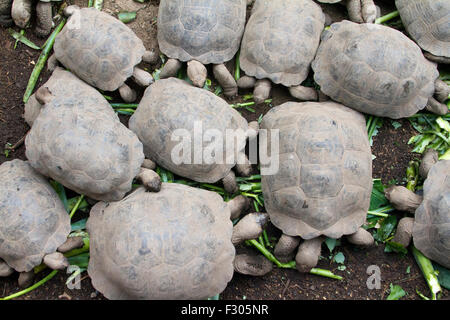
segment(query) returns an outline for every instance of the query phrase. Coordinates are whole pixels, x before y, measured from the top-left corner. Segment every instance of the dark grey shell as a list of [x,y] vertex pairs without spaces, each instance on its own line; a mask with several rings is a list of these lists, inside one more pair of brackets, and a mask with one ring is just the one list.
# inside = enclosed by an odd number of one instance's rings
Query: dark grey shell
[[301,84],[307,77],[318,47],[321,33],[324,27],[325,17],[319,5],[310,0],[291,0],[287,1],[257,0],[253,7],[252,14],[246,26],[241,46],[240,65],[247,75],[255,77],[259,79],[268,78],[275,83],[290,86]]
[[82,8],[70,17],[66,25],[57,36],[54,45],[55,56],[64,66],[86,82],[102,90],[115,91],[133,74],[134,67],[141,62],[145,49],[143,43],[130,28],[119,20],[94,8]]
[[[311,239],[321,235],[336,238],[356,232],[365,221],[370,202],[372,186],[372,158],[363,115],[342,105],[332,102],[317,103],[313,102],[301,103],[288,102],[270,110],[264,117],[261,123],[261,129],[268,129],[268,137],[279,129],[279,153],[272,153],[272,158],[279,159],[279,170],[273,175],[262,175],[262,188],[266,208],[272,223],[288,235]],[[273,147],[269,138],[268,151]]]
[[420,49],[412,40],[397,30],[384,26],[372,24],[358,24],[347,21],[332,24],[330,28],[322,34],[322,40],[315,59],[312,64],[315,80],[320,86],[322,91],[334,100],[358,111],[383,117],[398,118],[408,117],[423,109],[434,92],[434,83],[439,75],[436,65],[425,58]]
[[40,265],[45,255],[56,252],[57,248],[65,242],[71,229],[69,216],[57,194],[45,178],[35,171],[27,162],[18,159],[5,162],[0,166],[0,175],[2,179],[0,185],[0,260],[2,259],[11,267],[20,272],[27,272]]
[[119,202],[108,203],[99,202],[92,208],[87,226],[90,237],[90,260],[88,271],[94,287],[110,299],[205,299],[220,293],[225,289],[233,274],[233,261],[236,253],[231,241],[233,227],[230,218],[230,211],[220,196],[215,193],[178,184],[163,183],[160,192],[152,193],[140,188]]
[[[170,78],[157,81],[147,88],[141,101],[136,111],[130,119],[129,128],[137,135],[144,146],[144,153],[147,158],[151,159],[163,167],[181,176],[200,182],[206,182],[211,183],[216,182],[227,175],[236,162],[228,159],[245,148],[246,140],[245,134],[248,129],[248,123],[238,112],[228,105],[225,101],[209,91],[195,87],[179,79]],[[230,150],[225,138],[217,145],[223,151],[223,158],[216,162],[209,164],[203,162],[195,164],[196,150],[193,142],[189,161],[182,163],[173,162],[172,153],[182,142],[174,139],[175,134],[178,138],[188,138],[194,141],[194,130],[200,126],[204,133],[208,130],[216,130],[225,137],[226,130],[241,130],[242,134],[238,138],[234,148]],[[215,143],[204,141],[200,148],[203,153]]]
[[246,0],[221,0],[199,1],[173,0],[160,0],[158,16],[158,40],[160,50],[169,57],[183,61],[197,60],[204,64],[214,63],[218,64],[226,62],[232,59],[239,48],[244,30],[246,13]]
[[446,0],[396,0],[395,3],[399,11],[403,23],[410,36],[417,42],[420,47],[436,56],[450,57],[450,1]]
[[120,200],[131,188],[132,181],[139,172],[141,164],[144,160],[143,147],[136,135],[123,125],[109,104],[99,92],[83,82],[69,72],[57,68],[48,82],[54,98],[42,108],[25,140],[26,154],[31,166],[44,175],[52,178],[70,189],[95,199],[105,201]]
[[416,211],[413,232],[414,245],[426,256],[444,266],[450,269],[450,160],[441,160],[432,167],[424,184],[424,200]]

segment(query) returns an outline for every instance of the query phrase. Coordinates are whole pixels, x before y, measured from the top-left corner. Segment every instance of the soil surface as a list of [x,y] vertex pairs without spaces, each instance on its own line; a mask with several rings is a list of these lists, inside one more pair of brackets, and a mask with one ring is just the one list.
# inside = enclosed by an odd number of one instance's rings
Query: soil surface
[[[420,299],[416,293],[416,289],[428,295],[428,288],[418,267],[410,253],[405,256],[384,252],[384,245],[380,244],[368,249],[358,249],[342,239],[341,245],[335,248],[333,253],[343,252],[345,259],[345,270],[338,269],[339,265],[333,262],[325,245],[318,267],[328,269],[339,275],[343,276],[344,280],[339,281],[308,274],[301,274],[295,270],[274,268],[272,272],[263,277],[252,277],[236,274],[226,289],[221,295],[221,299],[317,299],[321,300],[344,299],[387,299],[390,283],[400,285],[408,294],[402,299]],[[15,41],[4,28],[0,29],[0,163],[17,158],[25,159],[25,147],[20,145],[6,157],[3,151],[7,143],[13,145],[22,139],[29,129],[22,117],[24,107],[22,99],[29,77],[40,53],[19,43],[14,50]],[[403,179],[408,162],[420,156],[411,152],[411,147],[407,145],[407,140],[416,133],[407,120],[399,120],[401,127],[395,129],[391,121],[386,119],[374,140],[372,152],[376,157],[373,162],[373,177],[382,179],[385,184],[390,182],[401,183]],[[138,11],[137,19],[129,25],[144,42],[147,49],[158,50],[156,38],[156,19],[159,1],[152,1],[142,4],[128,0],[105,0],[104,11],[114,15],[121,11]],[[80,290],[69,290],[65,285],[68,275],[60,271],[55,277],[43,286],[20,298],[25,300],[36,299],[105,299],[92,286],[86,272],[82,274]],[[275,86],[272,92],[272,103],[256,107],[256,112],[241,110],[244,117],[250,120],[256,120],[273,106],[289,101],[293,101],[285,87]],[[367,269],[371,265],[379,266],[381,273],[381,289],[368,290],[366,283],[368,278]],[[17,286],[17,274],[0,280],[0,298],[21,290]],[[325,6],[326,11],[331,11],[333,17],[346,17],[342,6]],[[40,46],[45,41],[34,36],[32,29],[27,29],[26,36]],[[36,88],[48,79],[50,73],[45,69],[39,79]],[[242,96],[249,92],[240,92],[240,96],[229,103],[243,102]],[[271,227],[270,235],[279,236],[280,232]],[[75,0],[75,4],[86,6],[87,1]],[[160,65],[152,66],[143,64],[144,68],[151,70]],[[40,273],[38,279],[47,275],[49,271]],[[127,123],[127,117],[121,117],[122,122]],[[383,7],[381,11],[386,12],[390,9]],[[444,291],[444,297],[448,297],[448,291]],[[235,63],[230,61],[229,68]],[[139,94],[144,90],[140,89]]]

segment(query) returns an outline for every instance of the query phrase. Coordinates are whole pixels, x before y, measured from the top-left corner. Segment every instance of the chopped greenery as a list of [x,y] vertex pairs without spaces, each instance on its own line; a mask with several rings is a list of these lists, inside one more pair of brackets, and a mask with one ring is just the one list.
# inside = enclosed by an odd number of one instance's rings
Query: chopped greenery
[[129,23],[135,20],[137,15],[137,13],[135,12],[121,12],[119,13],[118,14],[118,19],[124,23]]
[[387,296],[387,300],[398,300],[405,296],[406,294],[406,293],[401,286],[397,285],[393,285],[391,282],[390,287],[390,293],[388,297]]
[[422,154],[427,148],[435,149],[442,156],[450,147],[450,126],[449,122],[450,118],[450,114],[442,116],[426,113],[419,113],[407,119],[419,134],[409,139],[408,144],[412,144],[414,147],[413,152]]

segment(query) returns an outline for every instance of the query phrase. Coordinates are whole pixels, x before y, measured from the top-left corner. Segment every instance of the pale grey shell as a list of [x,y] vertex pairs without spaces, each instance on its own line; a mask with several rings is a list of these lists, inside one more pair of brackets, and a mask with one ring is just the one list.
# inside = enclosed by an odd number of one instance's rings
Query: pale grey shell
[[53,90],[53,99],[42,108],[25,140],[26,154],[31,166],[44,175],[52,178],[70,189],[95,199],[104,201],[119,200],[130,190],[132,181],[139,171],[144,158],[142,143],[138,139],[135,134],[123,125],[109,104],[99,92],[77,78],[69,72],[59,69],[54,73],[49,81],[52,85]]
[[450,57],[450,1],[446,0],[396,0],[395,2],[400,14],[403,23],[410,36],[417,42],[420,47],[436,56]]
[[66,67],[87,83],[102,90],[115,91],[133,74],[134,67],[141,62],[145,49],[143,43],[130,28],[119,20],[94,8],[82,8],[70,17],[66,25],[57,36],[54,45],[55,57]]
[[[279,158],[279,170],[273,175],[262,175],[262,189],[267,211],[273,224],[290,236],[300,236],[305,239],[311,239],[321,235],[336,238],[356,232],[365,221],[369,206],[372,187],[372,158],[363,115],[342,105],[332,102],[317,103],[313,102],[300,103],[288,102],[270,110],[264,117],[260,128],[268,130],[269,137],[279,129],[279,153],[272,153],[272,158]],[[268,151],[273,143],[269,138]]]
[[[179,79],[170,78],[157,81],[147,88],[141,101],[136,111],[130,119],[129,128],[137,135],[144,146],[144,152],[147,158],[151,159],[163,167],[181,176],[200,182],[214,183],[227,175],[236,162],[229,159],[245,148],[246,140],[245,134],[248,129],[248,123],[238,112],[228,105],[225,101],[209,91],[195,87]],[[190,163],[177,163],[173,160],[172,153],[182,142],[173,138],[176,134],[178,138],[190,138],[194,142],[194,130],[200,123],[204,134],[208,130],[215,130],[222,134],[223,142],[219,142],[218,148],[222,149],[223,157],[219,163],[206,164],[204,160],[195,165],[194,143],[192,145]],[[225,134],[227,130],[240,130],[243,134],[238,137],[235,147],[231,150],[227,149],[226,138]],[[206,148],[212,146],[211,142],[203,141],[200,151],[205,152]]]
[[244,30],[246,13],[246,0],[221,0],[199,1],[171,0],[160,0],[158,16],[158,39],[160,50],[169,57],[183,61],[197,60],[204,64],[214,63],[219,64],[231,60],[238,51]]
[[231,241],[233,227],[230,218],[230,212],[226,204],[219,195],[215,193],[178,184],[163,183],[159,193],[146,192],[145,188],[140,188],[119,202],[107,203],[99,202],[92,208],[87,226],[90,237],[90,260],[88,271],[94,287],[110,299],[205,299],[220,293],[225,289],[233,274],[233,261],[236,253]]
[[425,58],[420,49],[413,41],[395,29],[375,24],[358,24],[348,21],[332,24],[329,30],[324,31],[316,57],[312,64],[315,80],[320,86],[322,91],[334,100],[359,111],[370,114],[397,119],[410,116],[423,109],[434,92],[434,83],[439,75],[436,65]]
[[414,245],[426,256],[447,268],[450,268],[450,160],[441,160],[432,167],[424,184],[424,199],[415,213],[415,221],[413,231],[413,237]]
[[27,162],[18,159],[5,162],[0,166],[0,260],[2,259],[11,267],[20,272],[27,272],[40,265],[45,255],[56,252],[57,248],[65,242],[71,229],[69,216],[57,194],[45,178],[33,169]]
[[257,0],[253,7],[252,14],[246,26],[241,46],[240,65],[247,75],[255,77],[259,79],[268,78],[275,83],[287,86],[299,85],[306,79],[310,70],[310,66],[315,56],[319,43],[321,33],[324,27],[325,17],[319,5],[310,0],[287,0],[283,1],[263,0]]

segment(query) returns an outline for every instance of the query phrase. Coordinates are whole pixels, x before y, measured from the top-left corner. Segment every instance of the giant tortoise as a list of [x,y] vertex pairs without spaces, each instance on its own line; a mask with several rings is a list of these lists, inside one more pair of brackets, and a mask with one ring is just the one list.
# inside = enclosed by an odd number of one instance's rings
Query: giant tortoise
[[396,0],[395,2],[401,17],[403,23],[410,36],[416,41],[421,48],[426,51],[425,56],[431,60],[441,63],[450,63],[450,1],[446,0]]
[[176,75],[181,66],[181,62],[188,62],[187,74],[195,86],[203,87],[207,74],[205,64],[213,64],[214,76],[224,90],[224,94],[229,97],[237,94],[237,86],[236,82],[223,63],[232,60],[238,50],[244,30],[246,14],[246,0],[222,0],[200,1],[170,0],[162,0],[159,5],[158,20],[158,42],[161,51],[170,58],[162,70],[159,77],[166,78]]
[[[287,87],[292,95],[302,100],[317,100],[317,94],[314,89],[301,86],[301,84],[307,77],[318,47],[321,33],[324,27],[325,17],[319,5],[310,0],[295,0],[281,1],[257,0],[253,7],[251,16],[246,26],[241,46],[240,59],[240,67],[245,71],[246,75],[238,80],[238,87],[243,88],[249,88],[254,86],[254,99],[256,103],[260,103],[267,99],[270,93],[271,81],[277,84],[281,84]],[[255,83],[254,77],[258,79]]]
[[49,61],[49,67],[53,68],[58,61],[87,83],[104,91],[114,91],[118,89],[121,96],[127,103],[135,100],[137,94],[124,82],[132,76],[136,83],[142,86],[147,86],[154,81],[152,76],[147,72],[137,67],[141,60],[148,62],[154,62],[157,57],[153,52],[146,51],[143,43],[130,28],[119,20],[108,14],[93,8],[79,8],[75,6],[69,6],[64,11],[66,15],[70,16],[67,23],[55,39],[54,48],[54,54]]
[[96,90],[79,79],[68,71],[58,68],[54,72],[49,80],[30,99],[26,107],[25,115],[32,127],[25,139],[26,154],[31,166],[44,175],[52,178],[72,190],[97,200],[119,200],[131,189],[133,180],[137,175],[147,187],[157,190],[160,185],[160,180],[156,173],[148,169],[140,167],[144,164],[143,146],[134,133],[123,125],[105,98]]
[[358,24],[348,21],[331,24],[330,29],[323,32],[321,42],[315,59],[312,64],[315,81],[321,86],[321,91],[335,100],[349,107],[368,114],[396,119],[410,116],[425,108],[436,113],[445,114],[449,111],[447,106],[441,102],[447,100],[450,89],[444,82],[438,79],[439,75],[436,65],[425,58],[420,49],[413,41],[399,31],[385,26],[373,24]]
[[238,196],[226,204],[217,193],[174,183],[163,183],[159,193],[146,192],[144,188],[140,188],[119,202],[106,203],[99,202],[92,208],[87,224],[87,228],[90,235],[90,260],[88,271],[94,287],[110,299],[205,299],[221,293],[233,276],[235,253],[235,245],[247,239],[257,238],[262,232],[262,227],[267,221],[267,214],[253,213],[245,216],[233,227],[230,217],[236,218],[243,208],[243,196]]
[[[73,249],[64,245],[71,229],[69,214],[65,210],[64,206],[57,194],[47,180],[30,166],[28,162],[17,159],[5,162],[0,167],[0,175],[2,179],[0,186],[0,277],[10,275],[14,270],[21,273],[19,277],[19,286],[27,286],[33,278],[34,274],[33,268],[43,263],[53,269],[65,269],[68,265],[67,259],[59,251],[65,252]],[[64,246],[67,250],[60,250]]]
[[[256,130],[251,129],[245,119],[222,99],[211,92],[193,86],[177,78],[170,78],[157,81],[147,88],[137,109],[130,119],[129,127],[139,138],[143,144],[146,157],[176,174],[199,182],[214,183],[223,180],[225,188],[232,193],[237,187],[232,169],[234,166],[243,175],[249,175],[251,167],[244,151],[247,137],[256,135]],[[258,124],[253,122],[254,128]]]
[[450,267],[450,160],[438,160],[438,155],[435,150],[429,149],[423,159],[420,168],[420,173],[425,180],[423,188],[423,196],[414,193],[404,187],[396,186],[390,188],[386,190],[386,196],[391,202],[396,209],[409,212],[415,214],[414,218],[407,217],[400,220],[393,241],[407,247],[410,242],[412,236],[415,247],[421,251],[424,255],[449,269]]
[[[296,258],[297,270],[307,272],[316,265],[320,254],[320,249],[324,236],[336,239],[346,235],[350,242],[361,245],[372,245],[373,237],[361,227],[365,222],[370,202],[372,186],[372,157],[363,114],[333,102],[308,102],[302,103],[288,102],[270,110],[264,117],[261,123],[261,130],[267,130],[267,135],[260,133],[260,146],[267,146],[267,150],[259,149],[261,158],[271,149],[271,162],[280,161],[277,173],[264,173],[267,164],[261,165],[262,187],[266,208],[272,223],[284,233],[275,250],[276,254],[288,256],[294,251],[299,242],[299,236],[305,240],[300,246]],[[279,131],[279,149],[273,146],[277,139],[267,139]]]

